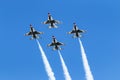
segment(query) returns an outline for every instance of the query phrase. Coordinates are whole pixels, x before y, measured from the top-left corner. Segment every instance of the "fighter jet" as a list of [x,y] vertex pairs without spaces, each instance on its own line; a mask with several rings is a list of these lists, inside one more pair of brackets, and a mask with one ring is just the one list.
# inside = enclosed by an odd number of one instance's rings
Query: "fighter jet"
[[61,50],[60,46],[65,44],[62,43],[57,41],[55,37],[53,35],[52,37],[52,43],[48,44],[48,46],[53,46],[53,50]]
[[73,22],[74,25],[73,30],[67,33],[70,34],[74,34],[73,38],[77,38],[75,37],[79,38],[77,37],[82,37],[81,33],[84,33],[86,31],[78,29],[77,25],[74,23]]
[[50,13],[48,13],[48,20],[43,22],[43,24],[49,24],[49,28],[58,28],[58,26],[56,26],[56,24],[60,24],[60,21],[56,20],[53,19]]
[[30,32],[26,33],[25,36],[31,36],[29,35],[33,36],[29,39],[31,40],[39,38],[38,34],[43,34],[43,32],[39,32],[34,29],[30,23]]

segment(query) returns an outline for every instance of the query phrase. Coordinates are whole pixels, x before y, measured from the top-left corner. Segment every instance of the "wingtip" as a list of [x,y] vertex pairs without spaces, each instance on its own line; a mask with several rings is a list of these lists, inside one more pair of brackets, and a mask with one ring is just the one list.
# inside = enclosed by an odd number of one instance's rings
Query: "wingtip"
[[45,22],[41,22],[41,24],[45,24]]
[[52,38],[55,38],[55,36],[52,36]]
[[88,32],[85,30],[83,30],[83,33]]
[[67,32],[67,34],[71,34],[71,32]]
[[24,34],[24,36],[27,36],[27,34]]
[[51,43],[46,45],[49,47],[51,46]]

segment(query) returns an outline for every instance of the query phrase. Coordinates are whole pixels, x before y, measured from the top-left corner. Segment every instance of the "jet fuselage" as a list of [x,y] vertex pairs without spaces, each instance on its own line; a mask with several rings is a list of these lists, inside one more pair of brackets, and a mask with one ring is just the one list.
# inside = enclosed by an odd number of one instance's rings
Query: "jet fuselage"
[[33,27],[30,27],[31,32],[32,36],[32,37],[36,39],[37,37],[34,31]]
[[55,37],[53,35],[52,38],[52,43],[48,44],[48,46],[53,46],[53,50],[61,50],[60,46],[64,44],[62,43],[57,41]]

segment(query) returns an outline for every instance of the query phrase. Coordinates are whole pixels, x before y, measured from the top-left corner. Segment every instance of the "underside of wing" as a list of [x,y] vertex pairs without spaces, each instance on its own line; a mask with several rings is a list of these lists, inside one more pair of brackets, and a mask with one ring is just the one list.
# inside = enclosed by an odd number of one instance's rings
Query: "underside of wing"
[[78,32],[83,33],[85,31],[83,30],[78,30]]
[[75,30],[70,31],[72,32],[67,32],[70,34],[76,33],[75,32]]
[[46,24],[49,24],[51,22],[48,20],[42,23]]
[[60,21],[56,20],[55,19],[55,24],[60,24]]
[[54,46],[54,43],[50,43],[52,44],[48,44],[48,46]]
[[24,35],[26,36],[32,35],[32,32],[29,32]]
[[43,32],[34,31],[36,32],[33,33],[38,34],[43,34]]
[[63,43],[58,42],[55,44],[59,45],[63,45]]

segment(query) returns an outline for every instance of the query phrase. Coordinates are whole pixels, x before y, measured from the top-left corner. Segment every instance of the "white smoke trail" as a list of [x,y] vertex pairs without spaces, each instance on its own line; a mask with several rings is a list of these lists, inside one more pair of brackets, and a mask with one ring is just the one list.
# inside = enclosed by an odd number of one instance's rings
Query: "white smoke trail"
[[83,61],[83,63],[86,75],[86,79],[89,80],[94,80],[92,73],[90,69],[90,66],[89,66],[86,54],[81,41],[79,37],[79,41],[81,49],[81,53]]
[[63,69],[64,73],[65,80],[72,80],[67,68],[66,64],[65,63],[61,54],[59,50],[58,51],[60,58]]
[[45,53],[42,48],[38,40],[36,40],[39,47],[39,49],[41,53],[42,58],[44,63],[47,74],[49,78],[49,80],[56,80],[54,74],[50,65],[45,54]]

